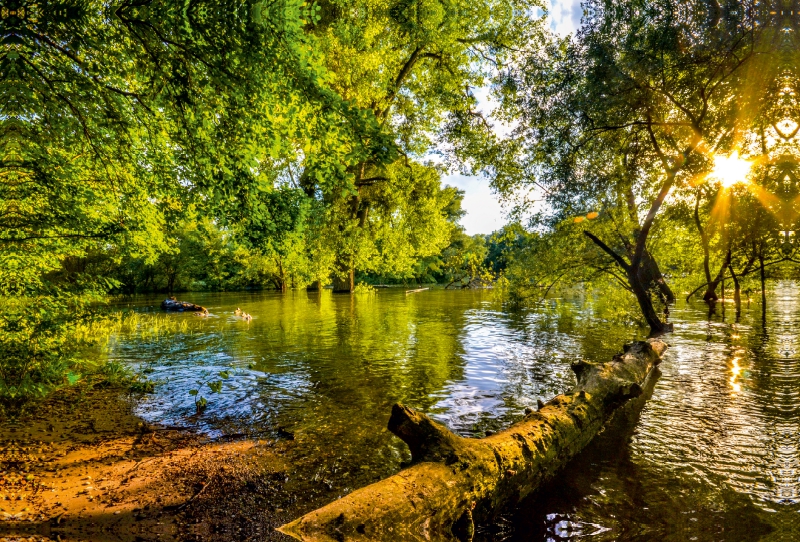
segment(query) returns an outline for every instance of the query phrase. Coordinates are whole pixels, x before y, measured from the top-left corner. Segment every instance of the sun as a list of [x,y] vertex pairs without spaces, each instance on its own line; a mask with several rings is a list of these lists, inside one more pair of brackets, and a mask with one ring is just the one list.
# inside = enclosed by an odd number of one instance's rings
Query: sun
[[750,161],[740,158],[738,150],[728,156],[718,155],[714,156],[714,166],[709,176],[718,180],[724,188],[728,188],[741,183],[746,183],[752,166]]

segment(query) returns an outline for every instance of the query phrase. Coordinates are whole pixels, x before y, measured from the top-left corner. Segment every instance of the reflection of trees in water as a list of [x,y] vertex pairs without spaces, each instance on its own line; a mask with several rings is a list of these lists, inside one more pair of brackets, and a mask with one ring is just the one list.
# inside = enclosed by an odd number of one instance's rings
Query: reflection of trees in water
[[254,327],[262,332],[258,341],[249,340],[246,334],[236,334],[232,346],[239,357],[256,360],[258,369],[267,373],[303,373],[308,381],[308,393],[288,394],[280,407],[270,400],[271,389],[261,389],[263,404],[276,410],[282,422],[312,430],[318,426],[326,425],[336,429],[337,434],[346,429],[354,436],[362,433],[381,434],[393,402],[409,402],[424,408],[433,403],[448,381],[461,378],[464,360],[460,339],[464,325],[464,311],[473,304],[472,299],[461,293],[445,293],[413,298],[394,292],[375,295],[338,295],[325,291],[320,293],[297,293],[264,302],[260,307],[249,309],[259,317]]

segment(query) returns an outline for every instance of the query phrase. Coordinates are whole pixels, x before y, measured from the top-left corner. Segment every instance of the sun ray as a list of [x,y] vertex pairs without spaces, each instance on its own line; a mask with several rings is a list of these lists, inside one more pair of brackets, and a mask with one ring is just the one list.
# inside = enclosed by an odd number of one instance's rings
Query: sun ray
[[777,217],[781,214],[782,204],[780,198],[779,198],[761,186],[754,183],[749,183],[747,186],[748,191],[759,201],[764,208]]

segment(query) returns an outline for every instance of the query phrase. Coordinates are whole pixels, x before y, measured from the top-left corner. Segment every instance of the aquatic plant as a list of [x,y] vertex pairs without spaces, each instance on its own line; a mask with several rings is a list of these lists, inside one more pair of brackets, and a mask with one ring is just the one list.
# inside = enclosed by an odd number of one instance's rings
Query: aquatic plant
[[231,376],[229,371],[220,371],[217,375],[221,380],[212,380],[210,376],[204,379],[197,380],[198,388],[189,390],[189,394],[194,397],[194,402],[197,416],[198,415],[202,414],[207,406],[208,402],[206,398],[201,393],[204,387],[208,388],[210,393],[215,394],[219,394],[222,389],[223,380],[227,379]]

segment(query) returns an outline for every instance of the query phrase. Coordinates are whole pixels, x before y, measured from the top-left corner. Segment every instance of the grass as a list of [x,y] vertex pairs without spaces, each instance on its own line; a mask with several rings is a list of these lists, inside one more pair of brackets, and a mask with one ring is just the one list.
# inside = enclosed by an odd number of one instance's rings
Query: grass
[[81,344],[92,345],[105,345],[114,335],[123,335],[133,338],[148,340],[153,340],[161,337],[178,333],[191,333],[190,319],[183,317],[176,317],[176,315],[142,313],[131,311],[111,313],[94,320],[76,323],[74,330],[74,339]]
[[[114,336],[151,341],[177,334],[188,334],[193,332],[190,318],[175,315],[142,313],[128,310],[103,314],[92,319],[74,323],[72,331],[72,340],[79,349],[106,348]],[[135,393],[152,393],[156,383],[147,379],[144,375],[136,374],[124,364],[115,360],[97,362],[82,360],[76,369],[80,371],[82,381],[90,386],[108,386],[126,388]]]

